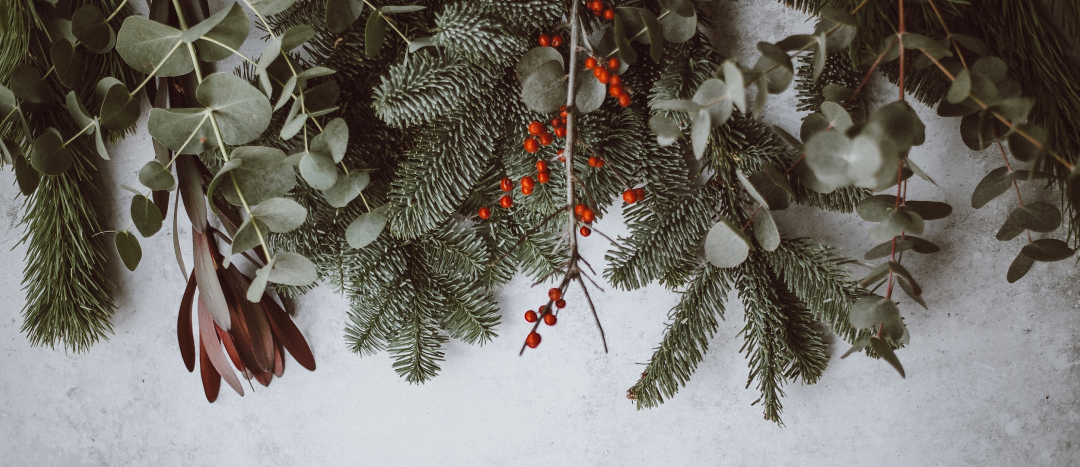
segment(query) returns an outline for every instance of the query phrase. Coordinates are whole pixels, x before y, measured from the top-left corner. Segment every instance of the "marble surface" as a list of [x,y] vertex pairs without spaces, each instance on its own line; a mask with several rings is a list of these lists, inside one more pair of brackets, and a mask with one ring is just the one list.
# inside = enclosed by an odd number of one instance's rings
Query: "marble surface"
[[[30,346],[20,330],[24,297],[21,290],[20,199],[7,171],[0,186],[0,399],[0,466],[193,466],[599,465],[880,465],[903,466],[1063,466],[1080,464],[1080,391],[1076,271],[1073,261],[1037,265],[1019,284],[1006,284],[1005,272],[1022,241],[998,242],[992,236],[1015,202],[1006,196],[977,211],[970,208],[969,194],[982,176],[1001,164],[1000,155],[967,151],[958,137],[958,119],[943,119],[921,106],[929,141],[911,155],[941,186],[912,182],[910,198],[950,202],[956,209],[948,219],[928,223],[926,237],[945,247],[939,255],[905,257],[905,264],[923,283],[929,311],[901,298],[901,309],[911,330],[911,345],[898,353],[909,375],[903,380],[884,363],[858,357],[841,360],[836,348],[819,385],[784,387],[784,429],[762,419],[755,388],[745,388],[748,368],[741,353],[742,308],[734,298],[706,357],[688,385],[662,407],[638,412],[625,396],[662,335],[666,314],[678,297],[654,285],[634,292],[608,291],[595,297],[612,352],[605,354],[579,291],[569,292],[571,306],[537,351],[516,355],[529,326],[519,316],[547,290],[518,277],[496,294],[504,313],[498,339],[482,348],[450,342],[441,376],[420,387],[396,377],[386,354],[362,358],[348,351],[343,336],[346,302],[322,287],[298,301],[296,322],[311,344],[319,369],[310,373],[288,359],[285,376],[240,398],[225,387],[217,404],[206,404],[198,375],[185,372],[175,341],[176,306],[185,285],[173,260],[169,228],[144,242],[145,259],[137,272],[129,273],[115,260],[109,271],[116,285],[115,335],[83,355]],[[806,17],[765,0],[716,3],[720,49],[746,62],[755,56],[754,43],[812,29]],[[788,236],[810,235],[857,257],[873,245],[866,223],[853,216],[792,209],[777,215],[783,232]],[[136,172],[151,152],[149,138],[142,132],[118,145],[102,179],[106,226],[127,225],[126,198],[116,183],[136,184]],[[799,116],[791,112],[790,94],[770,105],[765,119],[796,133]],[[584,254],[595,265],[602,262],[605,244],[590,237]],[[607,232],[625,232],[617,212],[599,224]],[[896,88],[875,82],[876,91],[892,100]],[[1053,197],[1030,185],[1025,197]],[[181,226],[182,243],[187,251],[189,232]]]

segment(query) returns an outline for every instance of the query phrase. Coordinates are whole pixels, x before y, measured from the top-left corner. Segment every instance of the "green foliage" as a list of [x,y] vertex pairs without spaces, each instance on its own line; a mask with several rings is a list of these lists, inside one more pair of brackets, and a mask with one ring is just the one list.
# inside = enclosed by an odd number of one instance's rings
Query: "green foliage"
[[527,39],[521,36],[511,34],[506,26],[492,18],[479,14],[484,8],[463,3],[455,3],[449,5],[436,16],[436,26],[432,41],[435,46],[475,64],[496,68],[511,67],[527,49]]
[[432,122],[439,117],[453,113],[467,103],[474,102],[481,92],[491,86],[490,74],[463,60],[446,55],[439,57],[420,52],[403,63],[391,67],[374,94],[374,106],[378,117],[392,126],[398,127],[413,126]]

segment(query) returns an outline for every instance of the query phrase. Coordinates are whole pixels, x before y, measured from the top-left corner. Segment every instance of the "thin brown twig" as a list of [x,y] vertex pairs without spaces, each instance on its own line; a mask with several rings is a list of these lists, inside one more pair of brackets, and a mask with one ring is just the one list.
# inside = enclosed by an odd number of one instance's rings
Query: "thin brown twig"
[[606,337],[590,295],[584,283],[579,276],[577,279],[580,284],[593,315],[603,343],[605,353],[608,353],[608,347],[606,341]]

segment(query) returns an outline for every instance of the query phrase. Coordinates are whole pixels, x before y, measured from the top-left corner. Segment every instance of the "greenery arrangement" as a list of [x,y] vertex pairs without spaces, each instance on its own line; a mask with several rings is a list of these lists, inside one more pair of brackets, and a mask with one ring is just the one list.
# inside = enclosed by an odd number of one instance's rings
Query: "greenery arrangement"
[[[893,289],[925,308],[921,286],[902,264],[903,252],[930,254],[941,249],[921,236],[924,223],[948,216],[953,208],[942,202],[908,200],[907,180],[914,175],[933,181],[906,156],[925,141],[924,124],[904,99],[909,94],[960,120],[961,136],[973,151],[997,146],[1006,166],[987,175],[971,198],[976,209],[1014,188],[1018,205],[996,235],[1003,242],[1028,232],[1007,279],[1017,281],[1038,261],[1061,261],[1075,252],[1067,241],[1031,235],[1056,231],[1066,216],[1078,226],[1075,166],[1080,136],[1067,117],[1080,113],[1080,91],[1064,72],[1080,21],[1054,11],[1075,12],[1076,5],[1013,2],[784,0],[819,17],[815,32],[757,44],[761,57],[751,67],[720,56],[699,29],[699,3],[686,0],[635,1],[487,0],[378,6],[366,0],[242,0],[216,12],[195,0],[152,0],[149,19],[130,15],[123,2],[28,1],[11,10],[27,29],[10,33],[29,48],[31,61],[6,60],[0,97],[5,150],[28,201],[27,328],[32,341],[83,349],[107,332],[110,304],[92,203],[92,160],[108,156],[102,136],[121,135],[136,123],[143,89],[153,106],[147,127],[158,153],[138,174],[144,188],[132,188],[131,221],[142,237],[160,230],[173,197],[174,231],[179,198],[192,222],[194,267],[178,316],[178,339],[188,371],[194,370],[193,308],[198,313],[200,366],[208,400],[215,400],[221,380],[244,393],[230,365],[265,385],[282,374],[285,349],[309,370],[316,366],[309,347],[271,293],[296,296],[321,279],[351,299],[346,343],[360,355],[389,350],[399,375],[416,384],[436,376],[448,337],[479,345],[495,338],[500,316],[491,293],[518,272],[553,286],[539,307],[523,314],[534,326],[521,351],[541,345],[540,325],[555,326],[561,310],[590,308],[606,350],[590,291],[599,290],[597,274],[617,289],[636,289],[655,281],[680,294],[661,343],[628,395],[640,407],[654,407],[686,385],[723,317],[727,293],[734,287],[745,308],[744,349],[766,418],[779,423],[784,383],[816,383],[827,363],[820,321],[858,352],[883,359],[904,375],[896,350],[910,340]],[[888,259],[861,278],[851,278],[850,261],[808,238],[786,238],[771,215],[793,203],[842,212],[858,211],[880,244],[865,254],[865,261]],[[808,114],[797,137],[757,120],[767,99],[794,85]],[[866,82],[879,70],[899,85],[898,100],[870,110],[862,99]],[[1065,213],[1052,203],[1023,203],[1020,182],[1056,180]],[[621,198],[630,236],[612,239],[593,226]],[[110,232],[121,260],[133,271],[142,257],[137,237],[129,228]],[[52,222],[79,220],[64,249],[34,239]],[[608,267],[599,273],[577,253],[584,241],[609,242]],[[64,288],[42,286],[75,259],[91,266]],[[252,17],[267,36],[259,58],[237,51],[249,36]],[[245,63],[236,73],[212,73],[211,65],[232,56]],[[99,81],[76,89],[68,80],[86,68],[101,74]],[[978,14],[995,27],[966,30],[956,18]],[[582,288],[587,303],[569,305],[563,297],[570,286]],[[47,195],[82,202],[61,207],[35,202]],[[239,254],[257,270],[248,277],[231,264]],[[63,309],[49,304],[75,298],[94,306]],[[67,191],[41,190],[54,182]]]

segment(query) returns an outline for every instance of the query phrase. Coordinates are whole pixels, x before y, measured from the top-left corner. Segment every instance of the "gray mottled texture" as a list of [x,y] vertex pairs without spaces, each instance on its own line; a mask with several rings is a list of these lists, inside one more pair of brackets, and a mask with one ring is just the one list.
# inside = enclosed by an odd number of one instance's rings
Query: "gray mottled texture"
[[[185,372],[175,341],[176,305],[185,286],[173,261],[169,228],[145,242],[143,265],[130,274],[117,262],[110,268],[117,285],[116,335],[81,356],[29,346],[20,329],[22,247],[17,247],[19,200],[8,173],[0,190],[0,403],[0,464],[13,466],[182,465],[288,466],[305,465],[604,465],[775,465],[1014,466],[1063,466],[1080,464],[1080,379],[1075,268],[1072,261],[1037,266],[1020,284],[1007,285],[1004,273],[1022,241],[998,242],[992,235],[1016,200],[1003,196],[978,212],[969,208],[969,194],[983,174],[1001,164],[1000,154],[969,152],[957,137],[958,119],[938,119],[931,110],[918,107],[928,126],[928,142],[911,156],[941,184],[911,183],[911,198],[947,201],[957,209],[948,220],[929,222],[925,236],[946,248],[936,256],[905,255],[904,264],[923,282],[929,312],[902,298],[901,308],[912,333],[912,346],[898,352],[909,375],[904,381],[886,364],[857,356],[841,361],[836,350],[819,385],[785,387],[785,429],[763,420],[754,388],[744,389],[747,367],[740,353],[741,307],[734,300],[705,360],[686,389],[661,408],[638,412],[624,396],[661,338],[665,316],[678,297],[655,286],[640,291],[594,294],[612,351],[605,356],[579,290],[569,292],[570,307],[554,329],[544,328],[541,348],[518,358],[517,351],[529,328],[520,315],[546,295],[519,276],[498,295],[505,316],[498,340],[482,348],[450,343],[442,375],[426,386],[411,386],[394,375],[386,355],[362,358],[347,352],[343,336],[345,301],[322,288],[299,301],[297,323],[310,342],[320,368],[312,374],[288,360],[285,377],[240,399],[225,386],[217,404],[205,403],[198,375]],[[754,57],[753,43],[811,30],[806,18],[765,0],[718,3],[721,50],[748,62]],[[872,246],[867,225],[856,217],[792,209],[777,216],[786,235],[811,235],[856,257]],[[136,171],[152,155],[148,138],[142,133],[117,147],[104,179],[107,225],[117,229],[127,225],[126,196],[114,183],[137,184]],[[766,119],[797,133],[798,119],[789,96],[770,106]],[[604,241],[595,235],[585,242],[586,256],[595,265],[602,263]],[[608,233],[623,233],[617,214],[599,224]],[[877,84],[876,92],[893,100],[895,88]],[[186,252],[191,238],[183,226],[180,235]],[[1024,196],[1038,198],[1033,185]]]

